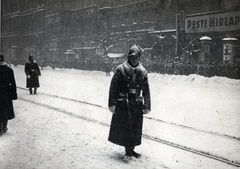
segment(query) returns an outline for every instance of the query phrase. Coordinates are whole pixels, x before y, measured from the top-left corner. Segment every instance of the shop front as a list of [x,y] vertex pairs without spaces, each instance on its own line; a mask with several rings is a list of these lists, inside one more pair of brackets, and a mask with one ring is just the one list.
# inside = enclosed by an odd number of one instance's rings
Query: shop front
[[[240,26],[240,11],[232,11],[230,12],[220,12],[196,14],[186,16],[185,21],[185,27],[186,39],[190,41],[195,38],[199,39],[201,43],[201,52],[199,52],[199,61],[204,62],[208,61],[212,61],[215,59],[223,64],[227,63],[234,64],[238,61],[239,56]],[[203,37],[208,37],[208,39],[204,39]]]

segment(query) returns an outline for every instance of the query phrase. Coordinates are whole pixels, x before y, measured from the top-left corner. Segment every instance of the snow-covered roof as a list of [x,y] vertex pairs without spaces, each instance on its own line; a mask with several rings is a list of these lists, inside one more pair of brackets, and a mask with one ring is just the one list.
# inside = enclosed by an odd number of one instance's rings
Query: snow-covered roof
[[108,53],[107,55],[111,58],[119,58],[124,56],[126,54],[124,53]]
[[235,38],[229,37],[228,38],[224,38],[221,40],[225,41],[229,40],[227,41],[231,40],[236,41],[239,39]]
[[147,32],[150,33],[165,33],[172,32],[176,32],[176,29],[171,29],[167,30],[158,30]]
[[75,52],[72,50],[68,50],[63,54],[74,55],[75,55]]
[[204,36],[199,39],[201,40],[213,40],[211,38],[207,36]]

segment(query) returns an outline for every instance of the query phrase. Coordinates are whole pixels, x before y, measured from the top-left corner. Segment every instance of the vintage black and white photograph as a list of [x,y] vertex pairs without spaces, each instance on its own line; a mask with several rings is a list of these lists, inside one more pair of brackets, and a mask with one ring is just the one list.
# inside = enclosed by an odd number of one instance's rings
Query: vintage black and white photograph
[[0,169],[236,169],[240,167],[240,0],[1,0],[0,45]]

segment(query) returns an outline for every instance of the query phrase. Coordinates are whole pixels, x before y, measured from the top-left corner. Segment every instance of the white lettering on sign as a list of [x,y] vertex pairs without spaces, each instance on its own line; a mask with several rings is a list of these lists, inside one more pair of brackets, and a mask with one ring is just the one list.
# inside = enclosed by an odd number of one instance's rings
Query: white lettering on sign
[[217,31],[225,31],[240,30],[240,11],[236,11],[238,12],[222,13],[212,14],[206,15],[190,16],[186,16],[185,21],[185,32],[188,33],[210,32]]

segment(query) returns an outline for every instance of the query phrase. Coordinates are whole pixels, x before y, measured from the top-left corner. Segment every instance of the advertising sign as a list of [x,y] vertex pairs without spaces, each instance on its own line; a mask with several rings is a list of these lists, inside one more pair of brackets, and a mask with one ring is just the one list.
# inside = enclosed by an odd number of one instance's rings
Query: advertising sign
[[233,44],[224,44],[223,47],[223,62],[226,63],[233,63],[234,56],[235,54]]
[[192,15],[186,16],[185,21],[185,32],[188,33],[199,33],[206,32],[225,31],[240,30],[240,11],[235,11],[237,12],[221,13],[210,14],[196,15]]
[[102,48],[96,48],[96,55],[99,56],[104,56],[104,49]]

